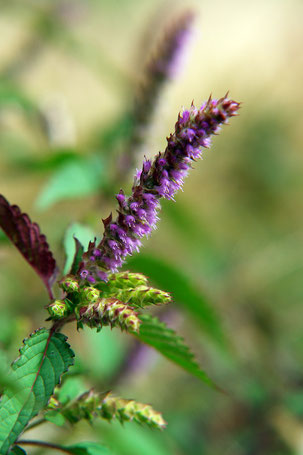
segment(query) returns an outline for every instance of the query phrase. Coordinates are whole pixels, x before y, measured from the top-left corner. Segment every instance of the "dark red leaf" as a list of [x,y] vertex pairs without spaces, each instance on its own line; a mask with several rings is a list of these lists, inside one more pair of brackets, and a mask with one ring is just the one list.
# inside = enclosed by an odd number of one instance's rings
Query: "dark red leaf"
[[41,234],[38,224],[31,221],[27,214],[21,212],[18,206],[14,205],[10,205],[8,201],[0,194],[0,226],[12,242],[19,250],[24,257],[39,275],[46,287],[51,298],[52,296],[51,287],[56,277],[57,271],[56,262],[49,248],[45,235]]

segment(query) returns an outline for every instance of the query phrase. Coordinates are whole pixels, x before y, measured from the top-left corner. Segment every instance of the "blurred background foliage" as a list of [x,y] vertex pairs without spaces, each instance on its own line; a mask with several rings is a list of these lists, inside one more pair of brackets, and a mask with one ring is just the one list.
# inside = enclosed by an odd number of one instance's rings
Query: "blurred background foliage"
[[[122,187],[129,193],[134,169],[120,173],[117,164],[131,137],[135,95],[144,78],[144,66],[166,27],[186,8],[190,8],[196,16],[178,75],[163,87],[142,143],[136,150],[135,159],[139,165],[144,155],[152,156],[165,147],[165,137],[171,132],[180,108],[194,101],[197,105],[210,96],[221,97],[229,89],[232,98],[243,102],[241,115],[214,140],[212,151],[205,153],[205,161],[197,163],[175,203],[164,203],[159,228],[145,244],[143,252],[130,260],[128,266],[131,270],[146,273],[154,284],[172,293],[175,301],[161,316],[185,337],[205,371],[226,391],[224,395],[212,390],[126,335],[107,329],[98,334],[89,330],[78,334],[73,326],[64,328],[77,354],[77,364],[66,381],[69,393],[77,393],[91,386],[101,391],[113,389],[116,394],[150,403],[163,414],[169,424],[167,430],[161,434],[130,424],[122,428],[117,424],[97,423],[92,427],[80,422],[74,430],[59,429],[50,423],[32,430],[28,437],[71,443],[88,439],[104,441],[118,455],[246,455],[250,454],[283,455],[303,453],[303,329],[302,244],[303,158],[302,154],[303,4],[301,0],[212,1],[84,0],[0,0],[0,192],[40,224],[62,268],[64,264],[64,243],[68,243],[74,221],[86,242],[91,233],[102,234],[101,219],[115,209],[114,193]],[[0,269],[1,308],[0,329],[1,365],[14,359],[21,340],[32,330],[44,324],[47,295],[34,274],[0,232]],[[37,448],[28,453],[43,454]]]

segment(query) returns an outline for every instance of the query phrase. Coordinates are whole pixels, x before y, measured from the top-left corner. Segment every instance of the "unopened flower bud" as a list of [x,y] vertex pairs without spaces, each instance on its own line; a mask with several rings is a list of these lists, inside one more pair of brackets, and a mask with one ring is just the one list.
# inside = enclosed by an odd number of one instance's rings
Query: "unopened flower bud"
[[65,292],[70,293],[78,292],[79,290],[79,284],[77,280],[76,280],[74,276],[70,275],[63,278],[59,283],[59,285]]
[[100,291],[97,289],[91,286],[92,287],[84,287],[81,291],[80,296],[80,300],[81,304],[88,304],[97,302],[100,297]]
[[140,320],[135,311],[129,306],[128,306],[116,299],[108,298],[104,298],[95,303],[82,306],[76,309],[76,313],[78,321],[78,328],[82,328],[83,324],[100,329],[104,325],[109,325],[112,327],[119,327],[123,330],[126,330],[132,332],[139,332]]
[[151,305],[165,304],[170,302],[171,298],[170,294],[164,291],[145,286],[138,286],[137,288],[131,289],[120,290],[117,294],[117,298],[128,304],[140,307]]
[[125,421],[135,421],[141,424],[146,424],[152,427],[159,429],[164,429],[166,425],[165,421],[160,413],[156,411],[149,405],[137,402],[133,400],[128,400],[120,398],[113,397],[110,393],[104,398],[101,409],[107,416],[107,418],[111,418],[116,417],[122,423]]
[[125,272],[117,273],[109,275],[109,279],[108,283],[109,287],[114,288],[125,289],[134,288],[138,286],[145,285],[147,284],[147,279],[143,274],[137,273],[132,273],[128,271]]
[[51,317],[51,319],[61,319],[67,316],[71,313],[71,308],[67,301],[65,300],[56,300],[54,301],[48,305],[47,309]]

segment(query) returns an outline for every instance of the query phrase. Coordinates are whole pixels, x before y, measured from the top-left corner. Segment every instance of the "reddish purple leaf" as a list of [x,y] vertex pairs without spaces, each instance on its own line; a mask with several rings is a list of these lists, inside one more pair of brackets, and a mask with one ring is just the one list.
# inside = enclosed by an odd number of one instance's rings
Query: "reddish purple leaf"
[[0,226],[12,242],[38,274],[44,283],[51,298],[53,298],[52,294],[51,287],[55,280],[57,272],[56,262],[49,248],[45,235],[41,234],[38,224],[31,221],[27,214],[21,212],[18,206],[14,205],[10,205],[8,201],[0,194]]

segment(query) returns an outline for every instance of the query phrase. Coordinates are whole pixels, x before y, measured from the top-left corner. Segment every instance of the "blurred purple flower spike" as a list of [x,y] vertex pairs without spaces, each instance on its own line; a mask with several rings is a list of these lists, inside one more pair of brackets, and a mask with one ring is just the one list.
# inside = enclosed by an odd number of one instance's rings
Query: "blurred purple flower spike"
[[195,15],[193,11],[187,10],[178,15],[169,25],[165,31],[164,35],[159,43],[158,48],[147,66],[146,71],[147,74],[155,79],[173,79],[177,76],[179,72],[184,66],[184,52],[190,39],[192,32],[192,26]]

